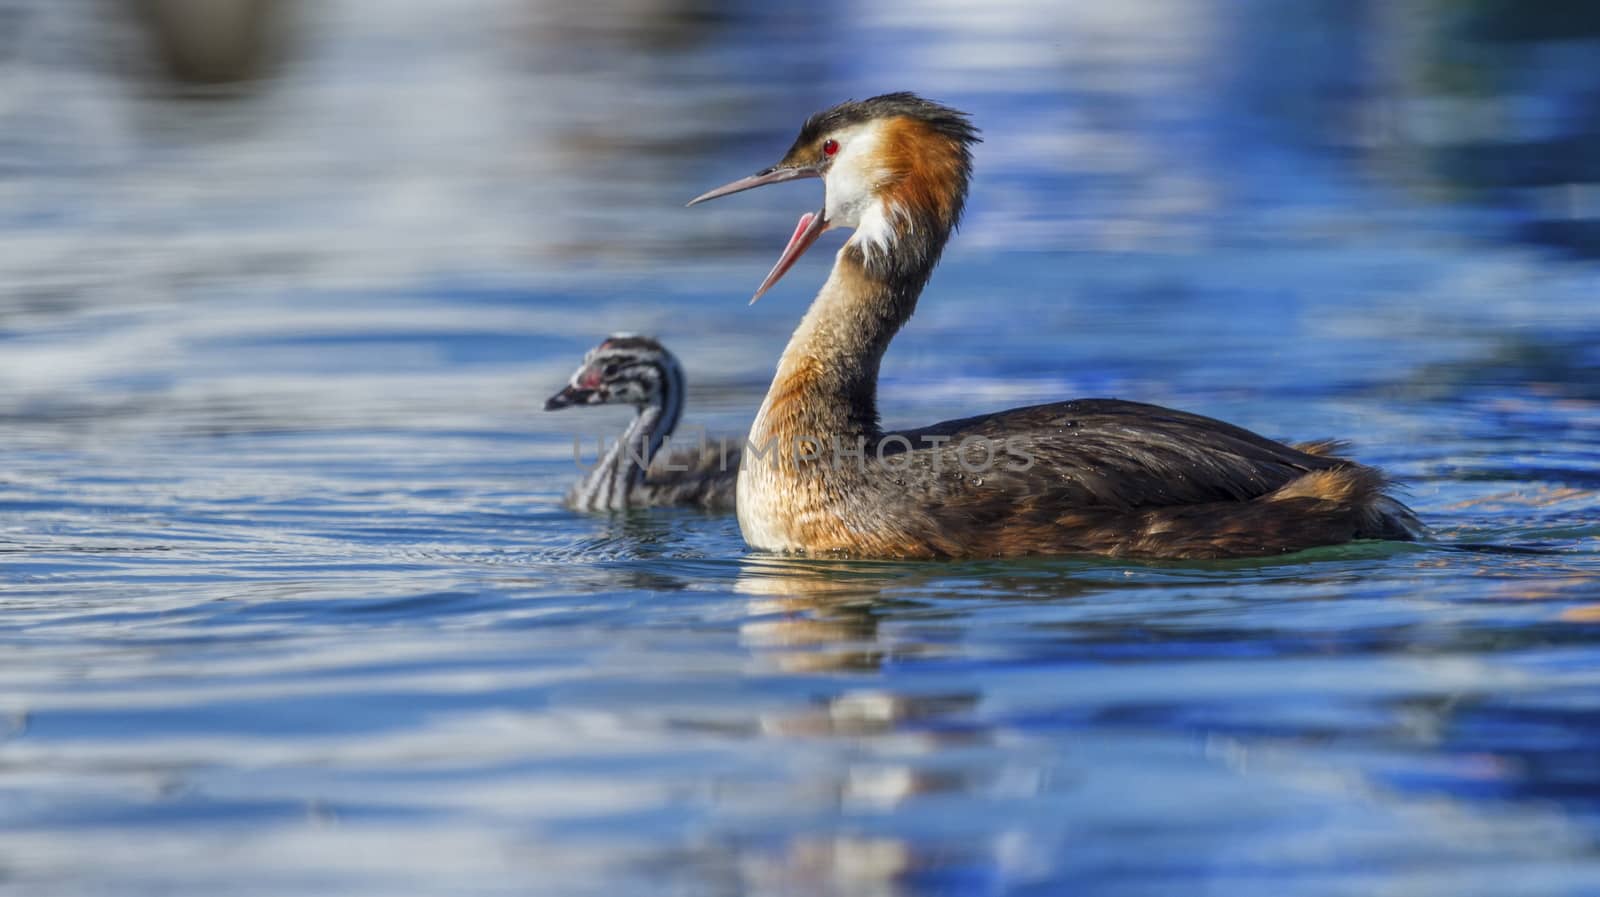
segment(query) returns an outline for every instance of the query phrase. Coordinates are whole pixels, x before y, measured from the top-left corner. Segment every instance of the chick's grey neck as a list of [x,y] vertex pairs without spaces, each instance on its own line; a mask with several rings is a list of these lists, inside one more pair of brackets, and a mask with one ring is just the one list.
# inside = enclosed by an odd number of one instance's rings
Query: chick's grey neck
[[604,454],[596,465],[573,489],[572,504],[583,508],[616,510],[628,507],[630,496],[644,484],[651,462],[675,430],[682,413],[684,386],[681,371],[676,364],[657,364],[660,380],[660,394],[657,403],[637,406],[637,412],[623,433]]

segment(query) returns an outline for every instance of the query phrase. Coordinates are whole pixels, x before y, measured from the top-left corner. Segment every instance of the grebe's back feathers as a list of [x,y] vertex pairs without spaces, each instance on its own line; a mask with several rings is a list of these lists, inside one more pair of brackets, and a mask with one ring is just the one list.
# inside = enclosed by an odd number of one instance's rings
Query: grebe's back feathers
[[[905,497],[904,519],[921,521],[902,530],[909,543],[922,542],[929,556],[971,554],[974,537],[988,545],[979,554],[1010,555],[1072,551],[1121,556],[1200,558],[1272,554],[1363,538],[1413,539],[1423,530],[1409,510],[1383,493],[1388,483],[1379,471],[1330,454],[1333,443],[1311,443],[1309,452],[1208,417],[1147,404],[1109,399],[1088,399],[1026,407],[885,435],[885,467],[904,467],[903,484],[885,498]],[[946,545],[941,533],[960,533],[961,543]],[[932,436],[947,439],[937,448],[923,448]],[[897,458],[891,452],[907,443],[914,447]],[[979,440],[961,457],[963,440]],[[985,444],[996,449],[994,459],[985,459]]]

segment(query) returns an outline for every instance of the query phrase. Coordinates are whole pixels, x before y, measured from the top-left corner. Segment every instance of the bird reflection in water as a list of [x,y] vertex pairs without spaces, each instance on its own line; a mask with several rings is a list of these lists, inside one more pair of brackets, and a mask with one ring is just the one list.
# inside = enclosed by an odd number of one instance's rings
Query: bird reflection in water
[[918,606],[895,595],[917,591],[931,579],[949,574],[944,568],[758,557],[745,560],[735,589],[749,598],[747,620],[740,628],[741,640],[761,666],[794,676],[839,675],[841,686],[819,695],[811,706],[763,714],[759,722],[761,736],[776,739],[826,739],[840,742],[846,754],[842,762],[805,772],[814,778],[802,787],[834,813],[825,830],[800,833],[744,870],[749,883],[759,888],[805,887],[821,893],[909,894],[942,889],[956,880],[1007,878],[1025,833],[989,830],[978,839],[960,834],[959,820],[949,820],[949,835],[911,838],[854,830],[857,821],[883,820],[910,811],[918,801],[950,795],[992,800],[1025,799],[1039,794],[1053,777],[1057,756],[1028,750],[1027,736],[987,722],[978,690],[902,690],[895,687],[894,667],[938,658],[948,649],[918,638],[914,629],[892,624],[896,615]]

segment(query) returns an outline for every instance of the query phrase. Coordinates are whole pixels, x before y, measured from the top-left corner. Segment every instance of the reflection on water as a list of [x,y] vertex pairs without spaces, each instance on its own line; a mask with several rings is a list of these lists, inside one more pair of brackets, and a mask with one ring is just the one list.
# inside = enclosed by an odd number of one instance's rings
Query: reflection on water
[[[1229,894],[1580,894],[1600,890],[1596,576],[1600,574],[1600,304],[1583,233],[1594,221],[1594,19],[1580,3],[1217,1],[838,4],[481,0],[216,4],[209,14],[272,8],[284,17],[261,58],[201,34],[210,69],[161,56],[160,8],[0,1],[0,743],[0,880],[26,894]],[[751,194],[710,214],[683,213],[682,201],[781,152],[802,115],[842,98],[909,86],[972,110],[985,131],[969,218],[911,324],[885,360],[883,402],[890,427],[1070,396],[1107,394],[1179,405],[1292,439],[1338,436],[1406,480],[1410,501],[1447,541],[1475,547],[1366,544],[1271,561],[1139,566],[1072,560],[922,565],[789,560],[749,555],[731,518],[673,511],[593,518],[561,511],[574,436],[615,435],[628,409],[600,409],[582,421],[536,411],[582,351],[613,329],[656,332],[684,359],[692,383],[686,424],[742,433],[826,253],[809,258],[757,307],[743,303],[816,185]]]
[[[1252,591],[1205,571],[1142,572],[1041,562],[1032,570],[847,564],[753,558],[744,564],[735,587],[754,599],[740,633],[754,660],[792,675],[875,673],[868,688],[843,679],[801,709],[762,717],[763,738],[822,739],[837,746],[838,760],[800,790],[853,821],[848,837],[800,838],[761,858],[759,883],[777,889],[834,888],[844,893],[907,893],[1024,888],[1063,867],[1082,871],[1111,888],[1154,894],[1201,876],[1219,891],[1274,881],[1357,882],[1345,868],[1386,869],[1398,854],[1420,865],[1410,873],[1387,869],[1395,881],[1444,881],[1445,887],[1490,893],[1511,879],[1487,886],[1449,870],[1491,843],[1499,856],[1547,866],[1550,881],[1586,881],[1553,857],[1590,841],[1565,821],[1507,809],[1467,820],[1435,803],[1440,798],[1506,805],[1553,798],[1589,817],[1590,744],[1561,743],[1589,724],[1563,707],[1591,684],[1533,682],[1515,653],[1587,644],[1591,637],[1558,624],[1430,633],[1437,623],[1390,607],[1335,610],[1337,626],[1314,622],[1303,598],[1272,609],[1250,608],[1263,593],[1303,592],[1313,602],[1331,586],[1343,601],[1362,601],[1345,564],[1286,567],[1255,579]],[[1132,867],[1116,862],[1133,845],[1151,845],[1149,857]],[[1188,593],[1158,609],[1145,603],[1153,586],[1162,594]],[[1112,576],[1130,580],[1114,604],[1103,595]],[[1516,599],[1572,601],[1556,591]],[[888,838],[874,821],[896,818]]]

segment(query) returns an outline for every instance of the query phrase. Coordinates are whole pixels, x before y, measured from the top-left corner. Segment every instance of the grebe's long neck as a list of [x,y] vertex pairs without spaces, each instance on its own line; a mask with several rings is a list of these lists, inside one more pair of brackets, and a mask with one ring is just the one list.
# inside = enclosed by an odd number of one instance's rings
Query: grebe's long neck
[[892,338],[909,319],[938,252],[919,254],[920,264],[899,267],[854,239],[839,252],[833,271],[797,328],[779,362],[777,373],[751,430],[748,447],[740,466],[736,499],[741,532],[754,547],[782,551],[846,547],[849,543],[837,509],[861,488],[866,471],[856,460],[874,455],[881,434],[875,400],[880,361]]
[[867,246],[858,236],[841,249],[832,272],[789,341],[754,427],[752,443],[757,445],[776,436],[779,444],[792,449],[794,439],[841,439],[847,445],[862,436],[870,445],[880,433],[875,393],[881,360],[891,341],[914,312],[918,298],[938,257],[938,249],[893,255],[879,247]]

